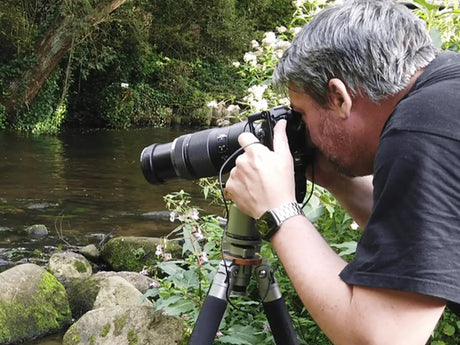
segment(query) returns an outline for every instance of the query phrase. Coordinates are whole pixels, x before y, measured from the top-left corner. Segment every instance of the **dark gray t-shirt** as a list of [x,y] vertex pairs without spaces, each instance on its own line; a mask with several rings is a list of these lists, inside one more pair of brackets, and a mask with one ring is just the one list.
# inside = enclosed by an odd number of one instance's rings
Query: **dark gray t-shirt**
[[340,273],[341,279],[350,284],[395,289],[439,297],[446,300],[450,308],[459,315],[460,307],[460,54],[452,52],[443,52],[422,73],[406,97],[401,100],[388,120],[381,135],[374,168],[374,203],[371,215],[358,246],[354,260]]

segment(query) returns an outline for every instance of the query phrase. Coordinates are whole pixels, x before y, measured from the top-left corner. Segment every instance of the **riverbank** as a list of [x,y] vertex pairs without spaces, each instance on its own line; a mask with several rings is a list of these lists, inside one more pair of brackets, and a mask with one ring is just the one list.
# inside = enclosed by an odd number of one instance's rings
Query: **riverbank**
[[[175,258],[181,257],[182,247],[176,242],[158,238],[130,237],[118,237],[110,240],[99,248],[93,245],[71,250],[54,252],[44,267],[29,263],[21,264],[0,273],[0,278],[3,282],[0,286],[0,345],[35,340],[57,332],[65,332],[62,341],[62,345],[91,344],[151,344],[181,344],[184,335],[185,325],[181,319],[164,315],[156,309],[152,302],[142,297],[151,289],[156,289],[160,286],[157,281],[149,276],[146,270],[132,271],[145,264],[153,270],[157,262],[163,262],[163,257],[156,252],[159,244]],[[100,269],[112,269],[112,265],[121,268],[117,271]]]

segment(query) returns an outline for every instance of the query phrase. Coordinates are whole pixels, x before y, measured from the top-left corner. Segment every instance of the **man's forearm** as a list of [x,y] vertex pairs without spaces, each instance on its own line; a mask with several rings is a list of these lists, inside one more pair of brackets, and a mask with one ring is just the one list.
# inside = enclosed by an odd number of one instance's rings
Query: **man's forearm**
[[443,310],[445,302],[433,297],[398,291],[349,285],[338,276],[347,263],[333,251],[311,223],[304,217],[298,216],[286,221],[272,239],[272,243],[302,301],[316,322],[335,344],[424,344],[428,338]]

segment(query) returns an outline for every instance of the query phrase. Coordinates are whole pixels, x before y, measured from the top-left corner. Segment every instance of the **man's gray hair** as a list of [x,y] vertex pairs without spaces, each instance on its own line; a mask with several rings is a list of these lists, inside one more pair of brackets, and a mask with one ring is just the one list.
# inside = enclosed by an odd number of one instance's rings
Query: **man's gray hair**
[[328,102],[328,81],[332,78],[339,78],[346,84],[353,96],[360,95],[368,97],[376,103],[403,90],[409,83],[412,76],[419,70],[427,66],[436,56],[438,51],[433,44],[423,21],[414,14],[405,6],[390,0],[344,0],[344,5],[330,6],[317,14],[297,35],[279,62],[273,76],[273,84],[279,88],[288,88],[308,94],[321,106],[326,107]]

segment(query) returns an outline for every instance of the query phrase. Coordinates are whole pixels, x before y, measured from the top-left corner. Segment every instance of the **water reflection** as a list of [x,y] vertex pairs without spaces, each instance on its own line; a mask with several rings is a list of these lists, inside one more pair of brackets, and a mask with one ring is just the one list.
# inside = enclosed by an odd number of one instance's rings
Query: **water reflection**
[[[191,193],[195,203],[210,213],[217,213],[221,210],[210,208],[202,198],[200,188],[192,181],[174,180],[162,185],[151,185],[146,182],[140,169],[139,156],[142,148],[154,142],[168,142],[184,132],[172,129],[138,129],[136,130],[124,130],[68,131],[56,137],[27,135],[5,132],[0,132],[0,247],[7,248],[20,245],[32,247],[55,244],[59,241],[58,234],[62,234],[75,244],[83,244],[97,241],[97,237],[116,229],[119,235],[159,236],[169,232],[172,227],[168,221],[154,222],[142,214],[153,211],[164,210],[163,194],[183,189]],[[52,234],[44,240],[31,238],[23,234],[24,228],[33,224],[45,224]]]

